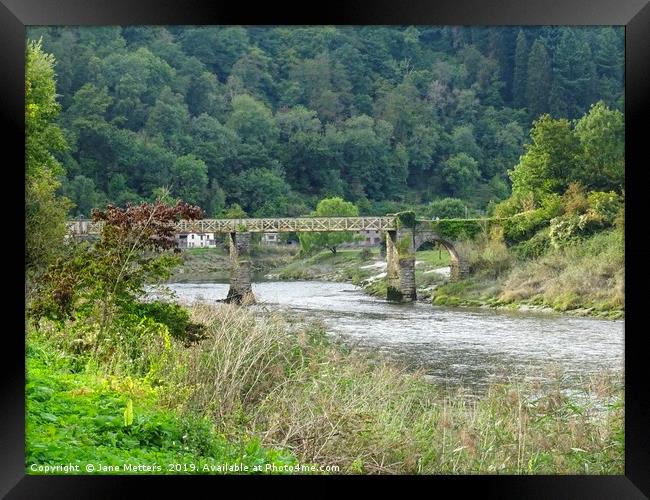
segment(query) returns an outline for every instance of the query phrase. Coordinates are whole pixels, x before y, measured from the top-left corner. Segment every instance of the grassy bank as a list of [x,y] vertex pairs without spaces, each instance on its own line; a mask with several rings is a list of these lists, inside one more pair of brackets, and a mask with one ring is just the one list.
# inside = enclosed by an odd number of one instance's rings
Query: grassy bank
[[438,305],[508,307],[517,308],[530,307],[580,315],[589,315],[610,318],[622,318],[624,314],[624,243],[621,230],[611,229],[596,234],[579,242],[556,249],[550,248],[536,257],[517,257],[516,249],[506,249],[490,242],[475,242],[463,250],[470,256],[472,276],[461,281],[440,286],[434,294],[433,303]]
[[[568,397],[558,381],[555,389],[543,391],[534,385],[495,385],[478,401],[442,392],[419,373],[410,373],[377,357],[371,358],[329,342],[320,326],[285,319],[275,314],[258,317],[241,307],[197,305],[192,310],[192,319],[206,326],[206,334],[201,341],[188,346],[173,339],[161,356],[165,360],[145,377],[108,376],[100,366],[93,367],[92,356],[64,355],[56,345],[57,335],[30,337],[28,384],[28,464],[67,461],[161,463],[171,459],[199,464],[240,461],[247,464],[296,463],[338,467],[340,473],[504,473],[527,474],[559,473],[620,474],[623,470],[623,411],[621,386],[605,377],[585,384],[583,393]],[[130,399],[133,407],[132,423],[126,424]],[[605,405],[606,411],[596,411],[596,405]]]
[[340,249],[334,254],[328,250],[323,250],[312,255],[304,256],[297,256],[289,263],[270,272],[270,276],[283,280],[313,280],[338,281],[351,281],[356,284],[373,275],[373,270],[369,268],[362,268],[379,260],[379,251],[376,247],[368,250],[356,249]]
[[[171,282],[214,282],[227,281],[229,277],[230,262],[228,249],[222,245],[215,248],[195,248],[184,250],[182,254],[182,264],[174,270],[170,279]],[[297,250],[286,246],[254,245],[251,250],[251,261],[253,273],[257,275],[263,275],[271,270],[290,262]]]

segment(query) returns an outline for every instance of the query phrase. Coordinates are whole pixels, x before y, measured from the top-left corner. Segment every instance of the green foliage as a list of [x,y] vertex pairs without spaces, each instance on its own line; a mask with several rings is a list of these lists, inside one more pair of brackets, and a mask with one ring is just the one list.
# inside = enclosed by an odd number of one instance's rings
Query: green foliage
[[587,187],[598,190],[620,190],[624,183],[624,160],[625,156],[624,125],[623,115],[620,111],[609,108],[601,101],[592,106],[587,114],[576,123],[575,132],[582,146],[581,165],[579,180]]
[[602,192],[592,191],[586,197],[582,194],[582,198],[568,191],[565,198],[571,193],[569,209],[565,215],[554,218],[550,221],[550,240],[553,247],[558,248],[567,244],[575,242],[598,231],[613,225],[622,207],[620,197],[614,192]]
[[[512,243],[523,242],[546,225],[550,226],[549,238],[555,248],[575,241],[613,224],[623,204],[616,190],[622,190],[624,163],[624,142],[621,112],[609,109],[604,103],[599,102],[573,126],[566,120],[554,120],[546,114],[536,121],[531,132],[532,143],[527,146],[527,151],[510,175],[513,182],[513,195],[496,206],[494,215],[512,218],[505,224],[507,240]],[[599,191],[601,186],[616,189],[608,192]]]
[[144,302],[134,303],[132,307],[132,314],[140,318],[150,318],[156,322],[164,325],[169,329],[169,333],[176,339],[188,342],[198,341],[202,337],[203,331],[202,325],[192,322],[187,309],[175,303],[156,301]]
[[527,75],[528,57],[529,48],[524,30],[520,30],[517,36],[515,50],[513,74],[513,103],[517,106],[522,106],[526,100],[526,87],[528,79]]
[[240,205],[235,203],[233,204],[226,210],[221,214],[221,218],[233,218],[237,219],[242,218],[247,218],[248,216],[246,212],[242,209]]
[[[311,253],[317,250],[327,248],[334,254],[336,254],[336,247],[345,242],[354,241],[355,237],[353,233],[345,231],[346,232],[320,232],[298,233],[301,249],[306,253]],[[339,197],[334,197],[324,199],[319,202],[315,211],[310,214],[315,217],[333,217],[338,216],[342,217],[359,215],[359,209],[352,203],[346,201]]]
[[206,196],[208,185],[208,172],[206,164],[200,159],[192,155],[186,155],[177,158],[172,166],[171,173],[174,180],[172,187],[172,191],[175,196],[184,201],[193,204],[197,204],[202,203]]
[[526,72],[527,76],[526,85],[526,99],[531,116],[536,117],[549,111],[549,107],[548,94],[552,79],[551,61],[546,47],[543,41],[537,39],[533,44],[530,53]]
[[[549,111],[557,118],[577,119],[601,98],[609,107],[621,106],[623,90],[623,30],[619,27],[499,27],[459,27],[453,34],[448,27],[300,27],[291,32],[283,27],[126,27],[32,27],[27,31],[31,39],[42,37],[44,51],[54,54],[62,112],[57,126],[41,127],[28,141],[28,154],[33,160],[37,142],[55,155],[66,171],[39,177],[27,207],[44,205],[60,176],[66,176],[61,190],[78,205],[74,215],[109,202],[119,206],[157,198],[153,190],[169,185],[174,196],[201,206],[210,216],[235,203],[253,215],[294,216],[309,212],[321,198],[339,196],[355,203],[363,214],[393,212],[449,196],[462,197],[474,209],[507,196],[506,170],[517,163],[530,121]],[[622,179],[620,119],[599,108],[575,130],[585,157],[576,163],[587,189],[616,190]],[[56,114],[52,79],[48,97],[39,108],[53,119]],[[35,164],[51,166],[55,156],[28,162],[28,178]],[[54,247],[38,241],[28,246],[36,252]],[[27,127],[35,130],[34,114],[27,113]],[[59,148],[63,136],[71,147],[65,151]],[[27,85],[28,102],[38,97]],[[38,233],[59,227],[42,224]],[[549,160],[551,166],[558,164],[556,155]]]
[[599,190],[603,188],[619,190],[623,187],[624,164],[624,142],[622,113],[608,108],[600,101],[572,127],[571,123],[564,119],[555,120],[546,114],[535,122],[531,134],[532,143],[526,147],[527,151],[510,175],[513,183],[513,196],[523,197],[527,194],[532,194],[534,201],[538,202],[549,193],[563,193],[572,182],[579,182],[588,190]]
[[550,229],[546,227],[537,232],[532,237],[517,244],[511,247],[511,251],[521,260],[528,260],[540,257],[548,251],[551,246],[551,242],[549,233]]
[[449,157],[443,164],[442,171],[442,176],[448,187],[450,192],[456,195],[462,193],[466,193],[468,188],[472,186],[479,178],[480,173],[478,169],[478,162],[466,153],[462,152]]
[[535,121],[531,130],[531,144],[526,146],[526,153],[521,158],[520,162],[510,174],[514,195],[522,195],[526,193],[533,193],[536,201],[548,193],[559,193],[564,191],[570,182],[577,179],[577,167],[580,145],[571,128],[570,122],[565,119],[555,120],[548,115],[544,115]]
[[175,222],[180,218],[196,218],[202,215],[200,209],[179,203],[172,207],[160,202],[152,205],[131,206],[124,210],[110,207],[104,212],[97,211],[93,213],[95,220],[103,222],[100,239],[92,245],[71,243],[68,247],[67,254],[55,261],[49,268],[43,280],[39,282],[36,295],[30,305],[31,316],[35,322],[44,317],[61,322],[79,315],[83,318],[93,316],[100,325],[100,336],[111,325],[115,316],[128,315],[133,304],[143,295],[145,284],[169,278],[171,268],[180,262],[179,256],[166,252],[175,246]]
[[415,228],[416,222],[416,216],[414,211],[405,211],[397,213],[398,224],[402,227],[411,228]]
[[[36,343],[32,340],[28,346],[26,446],[26,465],[28,474],[60,474],[29,469],[33,465],[73,464],[81,469],[73,474],[195,474],[218,473],[217,467],[225,463],[248,465],[250,474],[256,465],[274,464],[278,467],[295,464],[295,459],[287,453],[261,447],[255,439],[233,444],[216,432],[208,419],[194,414],[181,414],[160,407],[155,391],[145,379],[103,377],[90,371],[79,373],[70,373],[71,366],[67,360],[52,358],[58,354],[46,343]],[[194,464],[197,468],[176,470],[168,465],[179,463]],[[89,471],[84,467],[88,464],[100,464],[114,469]],[[160,465],[160,470],[141,471],[137,465]],[[124,464],[133,464],[133,469],[124,469]]]
[[433,218],[445,219],[460,218],[464,218],[466,215],[466,206],[460,199],[454,198],[445,198],[438,200],[434,200],[426,207],[425,212],[428,217]]
[[594,216],[600,218],[604,224],[612,224],[623,208],[623,203],[621,197],[615,192],[606,192],[592,191],[587,196],[589,211],[593,213]]
[[270,145],[275,138],[277,131],[274,118],[270,110],[265,105],[249,95],[242,94],[234,97],[232,101],[232,112],[227,123],[228,127],[232,129],[246,142],[255,142],[265,145]]
[[431,227],[434,232],[444,238],[453,240],[466,239],[472,239],[478,234],[486,229],[486,222],[475,220],[441,220],[431,222]]
[[523,241],[529,238],[543,227],[548,225],[553,218],[559,216],[562,212],[562,198],[555,194],[549,194],[541,200],[541,207],[517,213],[508,219],[503,221],[506,240],[510,243],[514,243]]
[[25,170],[25,222],[26,226],[25,257],[26,273],[30,276],[38,274],[55,258],[57,251],[61,248],[64,234],[66,213],[71,206],[70,201],[55,194],[60,185],[58,178],[65,172],[54,154],[66,151],[67,145],[62,131],[55,121],[61,108],[57,101],[56,86],[54,70],[55,60],[53,56],[43,52],[41,42],[31,42],[27,44],[26,59],[25,88],[25,123],[26,145]]

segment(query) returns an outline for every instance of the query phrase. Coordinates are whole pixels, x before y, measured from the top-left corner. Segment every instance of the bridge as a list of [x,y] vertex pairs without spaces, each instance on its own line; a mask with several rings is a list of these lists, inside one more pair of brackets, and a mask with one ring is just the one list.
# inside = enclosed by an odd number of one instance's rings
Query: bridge
[[[467,259],[460,255],[454,241],[440,235],[432,221],[413,220],[411,224],[405,224],[397,214],[388,216],[265,218],[183,220],[176,223],[176,232],[181,233],[214,233],[228,234],[230,251],[230,287],[226,301],[238,303],[253,303],[255,299],[252,291],[250,251],[251,233],[278,232],[333,232],[375,230],[385,233],[387,269],[387,300],[399,302],[416,301],[415,264],[415,252],[426,242],[439,243],[450,253],[451,279],[456,280],[468,273],[469,269]],[[101,221],[81,220],[72,220],[67,223],[68,235],[77,236],[100,235],[103,224]]]

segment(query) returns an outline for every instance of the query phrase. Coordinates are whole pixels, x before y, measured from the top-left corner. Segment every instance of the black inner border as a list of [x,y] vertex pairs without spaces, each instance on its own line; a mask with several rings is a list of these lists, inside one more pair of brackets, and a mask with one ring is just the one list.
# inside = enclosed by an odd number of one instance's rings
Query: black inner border
[[[5,310],[16,324],[5,325],[1,346],[5,355],[0,367],[1,398],[0,455],[3,459],[0,469],[0,493],[8,498],[104,498],[129,497],[137,492],[134,486],[145,486],[150,494],[156,486],[187,495],[189,486],[211,487],[212,495],[220,493],[222,484],[236,485],[242,476],[219,477],[219,491],[203,477],[144,477],[26,476],[24,466],[24,296],[13,292],[24,286],[24,273],[18,264],[25,254],[18,235],[25,237],[21,214],[24,203],[20,187],[24,187],[24,128],[24,58],[26,25],[176,25],[211,24],[272,25],[382,25],[396,24],[517,25],[626,25],[626,189],[629,193],[626,205],[626,269],[634,271],[626,275],[625,359],[626,363],[626,443],[624,476],[431,476],[412,478],[419,482],[433,482],[436,489],[428,491],[440,495],[439,486],[453,487],[454,496],[472,487],[479,488],[480,496],[503,498],[621,499],[650,497],[650,413],[648,385],[645,380],[643,339],[644,335],[640,305],[644,258],[648,253],[643,246],[644,189],[648,173],[644,156],[645,125],[649,124],[650,78],[650,7],[647,0],[501,0],[408,0],[397,3],[385,0],[307,4],[269,2],[264,4],[222,3],[215,0],[82,0],[0,0],[0,122],[3,126],[2,143],[3,177],[12,174],[3,198],[5,233],[8,240],[4,249],[12,260],[5,260],[4,274],[15,278],[6,283]],[[356,481],[356,478],[329,477],[314,479],[301,476],[297,481]],[[260,475],[250,481],[288,481],[282,477],[271,479]]]

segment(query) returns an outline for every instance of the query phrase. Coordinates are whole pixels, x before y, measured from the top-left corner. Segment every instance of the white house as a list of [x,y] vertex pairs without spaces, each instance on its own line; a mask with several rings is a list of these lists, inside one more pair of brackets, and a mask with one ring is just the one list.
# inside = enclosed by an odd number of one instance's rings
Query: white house
[[261,237],[261,241],[263,244],[270,245],[277,245],[279,242],[278,235],[279,237],[278,233],[263,233]]
[[214,233],[180,233],[176,235],[178,249],[179,248],[216,248],[216,243]]

